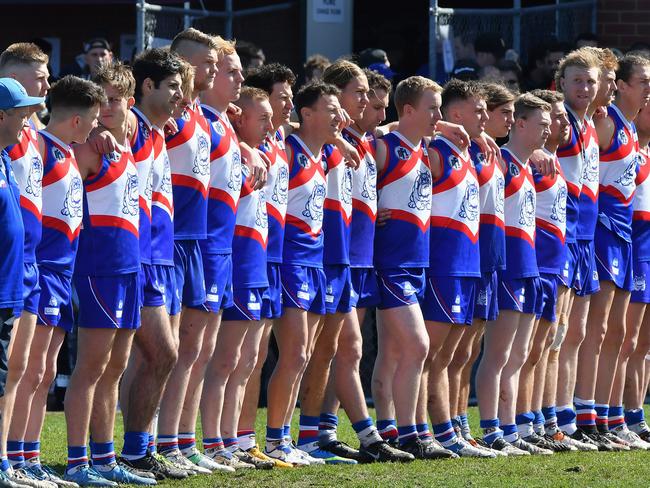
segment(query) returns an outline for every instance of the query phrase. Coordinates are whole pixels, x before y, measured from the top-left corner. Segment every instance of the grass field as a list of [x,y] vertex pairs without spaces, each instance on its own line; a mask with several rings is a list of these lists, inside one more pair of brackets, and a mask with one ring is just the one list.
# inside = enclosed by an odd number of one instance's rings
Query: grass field
[[[417,461],[408,465],[380,464],[349,466],[324,466],[285,470],[242,472],[196,477],[186,481],[164,482],[165,486],[187,486],[192,488],[229,486],[244,487],[310,487],[314,486],[389,487],[537,487],[541,486],[564,487],[591,487],[600,486],[623,487],[649,486],[650,482],[650,451],[621,453],[578,453],[558,454],[547,457],[521,458],[498,458],[494,460],[480,460],[462,459],[443,461]],[[42,438],[42,460],[60,471],[64,468],[66,456],[66,441],[64,417],[62,413],[50,413],[47,417]],[[354,446],[358,445],[355,434],[342,411],[338,437]],[[259,410],[257,426],[258,438],[263,439],[264,433],[265,411]],[[116,428],[116,452],[120,452],[122,441],[121,417]],[[477,409],[471,409],[470,420],[474,432],[478,432]],[[197,431],[197,439],[202,438]]]

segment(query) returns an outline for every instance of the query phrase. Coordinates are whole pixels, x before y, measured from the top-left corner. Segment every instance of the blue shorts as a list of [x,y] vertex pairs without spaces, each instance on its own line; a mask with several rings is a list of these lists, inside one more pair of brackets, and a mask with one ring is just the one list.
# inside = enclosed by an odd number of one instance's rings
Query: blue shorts
[[474,310],[473,314],[475,319],[480,319],[488,321],[494,321],[498,316],[499,309],[498,304],[498,293],[497,293],[499,281],[497,271],[483,272],[477,284],[477,289],[476,293]]
[[191,305],[190,308],[196,308],[213,313],[219,313],[220,311],[233,305],[233,292],[232,277],[233,271],[232,254],[204,254],[202,258],[205,281],[204,281],[206,293],[204,301],[198,305]]
[[350,270],[349,265],[325,265],[324,269],[326,280],[326,292],[325,296],[326,310],[326,314],[345,313],[351,312],[351,306],[352,288]]
[[74,276],[74,286],[79,300],[78,321],[79,327],[86,328],[136,329],[140,326],[139,273],[131,273],[130,274],[109,276]]
[[573,251],[577,255],[572,259],[575,259],[575,278],[573,283],[573,287],[577,296],[586,296],[594,294],[600,290],[598,271],[596,265],[594,242],[589,240],[578,240],[575,245],[576,249]]
[[197,307],[202,305],[206,300],[206,291],[204,273],[204,266],[201,251],[198,240],[176,240],[174,243],[174,260],[176,280],[176,285],[180,293],[182,306]]
[[540,279],[542,291],[542,301],[540,317],[551,323],[556,322],[556,309],[558,293],[558,285],[564,285],[559,275],[547,273],[540,273]]
[[572,256],[570,249],[571,243],[566,244],[567,247],[565,264],[560,274],[557,275],[558,282],[567,288],[571,288],[571,284],[572,284],[575,278],[575,262]]
[[431,276],[427,271],[427,277],[425,297],[421,305],[423,316],[426,321],[433,321],[454,324],[472,325],[476,289],[480,278],[468,277],[436,276]]
[[280,271],[280,263],[268,262],[267,265],[267,275],[269,283],[268,292],[268,300],[264,301],[263,317],[271,319],[276,319],[282,316],[282,285]]
[[324,270],[321,268],[307,266],[280,264],[280,271],[282,286],[282,301],[283,307],[298,308],[308,311],[315,314],[322,315],[326,313],[325,293],[326,287],[326,280]]
[[142,264],[140,271],[140,287],[141,291],[140,302],[142,307],[158,307],[165,306],[169,315],[177,315],[181,311],[180,297],[180,293],[176,285],[176,278],[174,266],[162,265]]
[[64,275],[56,271],[41,267],[39,269],[39,282],[41,290],[39,300],[37,319],[37,324],[62,328],[67,332],[72,332],[74,323],[72,297],[72,278]]
[[23,286],[23,306],[14,309],[14,315],[19,316],[22,311],[26,311],[35,315],[38,313],[38,307],[41,290],[39,280],[39,273],[38,266],[34,263],[24,263]]
[[633,287],[630,302],[643,303],[650,304],[650,262],[636,262],[635,260],[633,268]]
[[597,269],[600,280],[609,281],[613,282],[618,288],[629,291],[633,290],[633,274],[632,251],[632,244],[624,240],[599,223],[596,228],[594,243]]
[[269,299],[268,292],[268,287],[262,288],[242,288],[233,290],[233,305],[223,310],[222,321],[259,321],[265,318],[262,311],[268,308],[267,303]]
[[373,268],[350,268],[352,289],[351,300],[351,307],[360,309],[374,307],[379,304],[379,291],[377,283],[377,276]]
[[423,300],[426,286],[425,268],[390,268],[388,269],[377,270],[380,301],[378,309],[386,309],[414,305]]
[[499,279],[498,300],[500,310],[508,310],[528,314],[533,314],[537,317],[541,317],[542,307],[542,296],[543,294],[541,282],[539,277],[526,278],[507,280]]

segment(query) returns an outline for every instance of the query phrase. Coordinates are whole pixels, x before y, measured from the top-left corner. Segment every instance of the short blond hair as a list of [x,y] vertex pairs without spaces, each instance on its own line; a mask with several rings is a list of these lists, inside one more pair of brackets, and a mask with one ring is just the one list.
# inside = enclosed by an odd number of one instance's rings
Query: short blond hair
[[349,82],[355,78],[365,76],[363,71],[359,66],[348,60],[341,59],[329,65],[324,71],[322,78],[323,82],[335,85],[342,90]]
[[589,49],[583,47],[583,48],[578,49],[571,52],[561,59],[555,75],[555,79],[556,87],[560,87],[560,79],[564,77],[567,68],[574,67],[585,69],[597,68],[600,69],[601,65],[600,59],[593,50]]
[[0,71],[4,71],[10,67],[17,65],[28,65],[34,63],[47,64],[50,58],[35,44],[22,42],[9,45],[0,56]]
[[394,103],[398,113],[401,116],[403,112],[405,105],[415,106],[419,101],[425,91],[430,90],[436,93],[442,93],[442,87],[431,79],[420,76],[412,76],[399,82],[395,90],[394,97]]
[[517,119],[521,118],[526,119],[534,112],[538,110],[549,112],[551,111],[551,105],[540,98],[530,93],[525,93],[518,96],[514,105],[514,118]]
[[109,85],[117,89],[121,96],[125,98],[130,98],[134,96],[135,90],[135,80],[130,67],[121,62],[117,62],[115,63],[101,66],[97,72],[92,78],[92,81],[99,85]]
[[195,67],[190,63],[178,56],[178,60],[180,65],[180,69],[179,73],[181,78],[181,90],[185,96],[189,95],[190,96],[192,95],[194,88],[194,81]]
[[242,86],[239,99],[233,103],[237,104],[236,105],[243,109],[243,108],[253,102],[258,101],[269,101],[269,94],[265,91],[261,89],[249,86]]
[[236,53],[236,41],[232,40],[227,40],[218,35],[212,37],[214,43],[218,58],[219,60],[224,56],[231,55]]

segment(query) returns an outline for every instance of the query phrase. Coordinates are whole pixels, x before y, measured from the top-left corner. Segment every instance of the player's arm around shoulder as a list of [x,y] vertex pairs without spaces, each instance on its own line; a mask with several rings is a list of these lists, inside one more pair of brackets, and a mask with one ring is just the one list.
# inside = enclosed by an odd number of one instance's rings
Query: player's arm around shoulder
[[[435,147],[432,147],[432,144],[428,144],[427,149],[432,177],[433,180],[438,180],[442,176],[443,172],[443,162],[439,152]],[[436,139],[434,138],[432,142]]]
[[614,122],[610,116],[595,118],[594,121],[595,126],[597,135],[598,135],[599,147],[602,151],[610,147],[612,142],[615,131],[615,126]]
[[82,179],[86,179],[98,173],[101,167],[102,155],[98,154],[94,145],[89,140],[86,143],[73,146],[75,157]]

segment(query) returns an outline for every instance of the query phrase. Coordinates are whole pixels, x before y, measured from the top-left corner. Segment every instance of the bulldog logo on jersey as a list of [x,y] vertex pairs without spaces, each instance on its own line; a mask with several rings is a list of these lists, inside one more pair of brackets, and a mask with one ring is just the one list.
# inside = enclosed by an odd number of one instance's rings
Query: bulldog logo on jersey
[[192,170],[194,174],[206,175],[209,174],[209,144],[206,137],[201,134],[198,138],[197,142],[198,146],[198,151],[195,157]]
[[118,151],[114,151],[105,155],[106,159],[111,162],[117,162],[120,160],[121,156],[121,155]]
[[308,157],[304,154],[300,153],[297,157],[298,164],[304,169],[306,169],[310,166],[310,162]]
[[323,216],[323,209],[326,192],[326,187],[322,184],[316,184],[313,189],[311,194],[306,203],[302,215],[316,222],[322,222]]
[[479,191],[477,185],[472,183],[467,186],[460,209],[459,214],[460,217],[469,221],[477,221],[480,214],[480,208]]
[[624,129],[620,129],[618,133],[618,140],[620,144],[624,146],[628,144],[629,140],[629,139]]
[[646,287],[646,281],[645,276],[646,275],[643,274],[639,275],[634,275],[633,280],[633,291],[645,291]]
[[505,195],[504,190],[505,192],[505,180],[500,176],[496,176],[496,185],[495,208],[495,212],[500,215],[504,214]]
[[365,198],[371,200],[377,200],[376,185],[376,178],[377,172],[375,163],[371,161],[366,162],[365,176],[363,182],[361,195]]
[[403,160],[408,160],[410,156],[410,154],[409,150],[402,146],[397,146],[394,151],[395,154],[398,159]]
[[165,152],[164,157],[164,168],[161,183],[161,192],[167,194],[171,194],[172,192],[171,170],[170,161],[168,156]]
[[268,228],[268,219],[267,215],[265,193],[263,192],[259,192],[259,198],[257,204],[256,214],[255,219],[255,224],[260,228]]
[[61,213],[62,215],[70,217],[82,217],[83,213],[82,203],[83,197],[83,186],[81,178],[74,176],[71,181],[65,197],[63,210],[62,208]]
[[153,165],[151,165],[149,169],[149,173],[148,173],[145,187],[144,192],[145,198],[146,196],[147,201],[150,201],[152,197],[153,191]]
[[340,191],[341,191],[341,199],[343,203],[347,204],[351,204],[352,200],[352,172],[351,168],[346,166],[344,169],[344,173]]
[[514,163],[510,163],[509,168],[509,170],[513,177],[517,177],[520,175],[520,171],[518,166]]
[[490,164],[486,157],[484,153],[480,152],[478,154],[477,152],[476,158],[479,164],[484,165]]
[[431,209],[432,182],[431,175],[427,169],[422,171],[419,171],[415,181],[410,195],[408,204],[409,208],[414,208],[418,210]]
[[278,170],[276,181],[273,190],[273,192],[271,197],[273,201],[281,205],[287,204],[288,200],[288,196],[289,174],[288,170],[286,166],[281,166]]
[[137,175],[133,174],[134,175],[128,175],[122,202],[122,213],[133,216],[138,214],[139,197],[138,190],[138,182]]
[[560,223],[566,222],[566,209],[567,191],[566,187],[562,186],[559,189],[556,195],[551,209],[551,213],[550,218]]
[[228,188],[234,191],[238,191],[241,189],[242,181],[242,171],[241,156],[239,152],[235,151],[232,155],[232,166],[231,164],[229,179],[227,184]]
[[599,160],[598,148],[592,148],[591,152],[583,168],[582,177],[583,182],[587,181],[593,183],[598,182],[599,176],[598,168]]
[[634,184],[636,176],[636,172],[637,162],[636,158],[633,159],[628,165],[624,172],[619,178],[614,181],[622,186],[627,187]]
[[148,139],[149,139],[150,133],[149,129],[146,126],[144,122],[145,121],[140,121],[139,124],[139,129],[142,134],[142,136],[145,140]]
[[462,168],[462,164],[458,157],[454,156],[456,155],[451,155],[448,160],[451,167],[455,170],[459,170]]
[[57,147],[55,145],[52,149],[52,154],[55,160],[59,163],[63,162],[65,159],[65,154]]
[[212,125],[214,129],[217,133],[218,134],[223,137],[224,136],[226,132],[224,127],[223,126],[220,121],[216,120],[212,123]]
[[42,190],[42,182],[43,166],[42,161],[40,157],[33,157],[31,160],[30,170],[28,174],[27,182],[25,192],[34,196],[35,197],[41,196]]
[[529,227],[534,225],[535,221],[535,196],[532,190],[528,189],[525,191],[523,204],[520,210],[519,224]]

